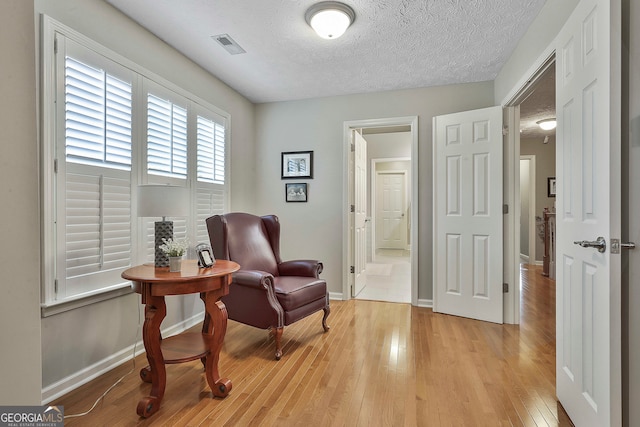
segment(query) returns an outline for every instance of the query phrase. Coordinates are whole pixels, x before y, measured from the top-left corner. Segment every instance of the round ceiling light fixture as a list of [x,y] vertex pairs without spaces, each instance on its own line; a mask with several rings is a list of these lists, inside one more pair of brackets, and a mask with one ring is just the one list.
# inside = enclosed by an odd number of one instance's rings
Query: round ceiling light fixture
[[327,39],[334,39],[340,37],[355,20],[355,13],[352,8],[345,4],[333,1],[326,1],[312,5],[305,14],[305,20],[315,31],[321,37]]
[[555,118],[549,118],[551,119],[546,119],[535,122],[538,124],[541,129],[546,130],[551,130],[556,128],[557,123]]

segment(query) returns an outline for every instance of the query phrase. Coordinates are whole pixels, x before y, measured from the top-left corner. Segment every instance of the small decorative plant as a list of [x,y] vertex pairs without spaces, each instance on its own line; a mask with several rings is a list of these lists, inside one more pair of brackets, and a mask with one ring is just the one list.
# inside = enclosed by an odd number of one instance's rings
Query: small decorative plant
[[180,257],[184,255],[188,247],[188,242],[187,238],[178,240],[168,239],[162,238],[163,243],[159,248],[169,257]]

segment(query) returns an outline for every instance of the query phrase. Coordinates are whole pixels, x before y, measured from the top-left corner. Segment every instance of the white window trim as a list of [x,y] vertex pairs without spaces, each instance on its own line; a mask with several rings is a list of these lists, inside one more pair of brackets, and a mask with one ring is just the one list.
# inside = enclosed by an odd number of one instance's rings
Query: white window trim
[[[56,275],[56,230],[55,181],[54,176],[57,164],[55,149],[56,133],[55,108],[51,107],[56,99],[56,78],[54,45],[56,32],[120,64],[138,74],[133,90],[133,110],[137,116],[145,109],[143,81],[148,80],[223,118],[225,125],[225,178],[224,205],[228,207],[230,202],[230,150],[231,118],[228,113],[128,59],[118,54],[70,28],[45,15],[41,15],[41,83],[40,90],[42,126],[41,162],[42,178],[41,190],[42,210],[42,292],[41,311],[43,316],[49,316],[132,292],[128,281],[112,285],[107,288],[61,300],[55,300]],[[132,172],[132,188],[147,182],[146,157],[146,144],[134,143],[132,147],[132,170],[135,164],[136,172]],[[196,149],[191,149],[186,160],[190,171],[186,185],[191,188],[193,198],[196,191],[196,170],[192,168]],[[139,264],[143,256],[141,252],[142,240],[134,243],[131,265]],[[146,136],[146,127],[133,125],[132,135],[133,141],[143,141]],[[138,225],[141,221],[132,220],[132,235],[140,236],[142,231]],[[132,217],[136,215],[136,191],[132,191]],[[195,214],[191,213],[188,223],[190,232],[195,238],[195,226],[191,223]]]

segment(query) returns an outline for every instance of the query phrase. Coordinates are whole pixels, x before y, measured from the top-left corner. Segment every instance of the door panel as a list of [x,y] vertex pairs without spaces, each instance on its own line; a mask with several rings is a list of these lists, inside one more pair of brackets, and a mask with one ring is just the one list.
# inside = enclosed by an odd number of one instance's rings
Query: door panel
[[363,289],[366,284],[366,277],[365,273],[366,263],[367,236],[366,229],[367,189],[367,142],[358,131],[353,131],[353,139],[355,147],[355,177],[354,200],[355,222],[354,226],[355,230],[354,248],[355,258],[355,279],[353,296],[356,296]]
[[594,248],[575,245],[576,241],[594,241],[601,235],[607,242],[620,235],[620,167],[620,131],[619,46],[615,47],[618,36],[611,38],[612,31],[620,25],[619,0],[584,0],[579,3],[556,40],[556,105],[558,120],[556,153],[558,186],[557,201],[557,257],[559,270],[557,275],[556,374],[558,399],[576,425],[605,427],[621,425],[620,314],[620,256],[611,254],[608,246],[603,253]]
[[434,311],[500,323],[503,319],[502,272],[503,237],[502,204],[502,109],[498,107],[484,109],[439,116],[434,118],[434,294]]
[[407,243],[407,235],[406,198],[406,173],[378,173],[376,183],[376,232],[377,248],[406,249]]

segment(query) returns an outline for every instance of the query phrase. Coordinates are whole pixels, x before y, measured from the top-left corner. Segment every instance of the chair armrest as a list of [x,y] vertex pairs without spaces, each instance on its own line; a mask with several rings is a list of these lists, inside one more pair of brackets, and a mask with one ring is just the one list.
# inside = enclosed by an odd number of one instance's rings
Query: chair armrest
[[323,264],[316,260],[292,260],[283,262],[278,265],[279,273],[282,276],[290,276],[313,277],[318,278],[320,273],[323,271]]
[[273,289],[274,284],[273,275],[264,271],[254,270],[239,270],[233,274],[233,282],[238,285],[264,290],[268,288]]

